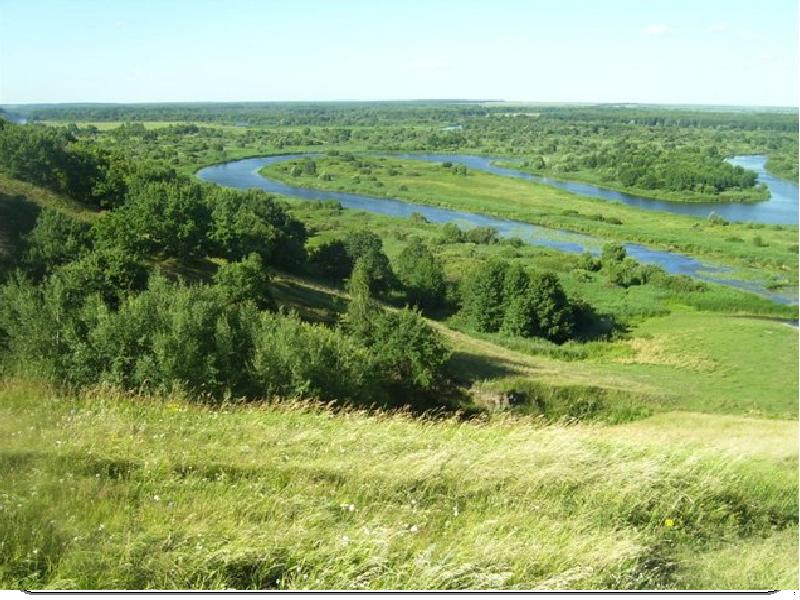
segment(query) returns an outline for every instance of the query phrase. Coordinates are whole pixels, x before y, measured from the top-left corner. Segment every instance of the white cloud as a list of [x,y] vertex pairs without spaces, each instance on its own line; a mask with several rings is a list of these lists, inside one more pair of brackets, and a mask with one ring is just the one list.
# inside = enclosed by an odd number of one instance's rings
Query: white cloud
[[721,33],[729,31],[730,27],[727,23],[716,23],[709,26],[709,31],[715,33]]
[[672,32],[671,28],[665,25],[661,24],[655,24],[644,28],[643,31],[646,35],[657,36],[661,36],[666,35]]

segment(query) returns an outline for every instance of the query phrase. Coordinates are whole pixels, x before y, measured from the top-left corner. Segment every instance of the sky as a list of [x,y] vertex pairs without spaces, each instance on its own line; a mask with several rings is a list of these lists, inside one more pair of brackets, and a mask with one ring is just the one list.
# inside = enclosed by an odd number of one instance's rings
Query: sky
[[0,104],[75,102],[302,101],[324,100],[489,99],[540,102],[607,102],[798,106],[798,0],[341,0],[0,0]]

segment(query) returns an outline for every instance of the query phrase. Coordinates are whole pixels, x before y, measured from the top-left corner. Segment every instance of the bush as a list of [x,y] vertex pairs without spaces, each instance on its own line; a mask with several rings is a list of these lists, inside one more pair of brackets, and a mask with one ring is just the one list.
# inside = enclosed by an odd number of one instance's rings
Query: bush
[[463,233],[464,241],[477,244],[493,244],[498,242],[498,232],[495,228],[487,226],[482,226],[478,227],[475,227]]
[[357,231],[350,235],[344,242],[346,250],[354,265],[361,260],[368,275],[370,294],[383,294],[396,287],[396,279],[388,259],[383,251],[383,243],[380,237],[369,231]]
[[584,252],[578,257],[577,262],[577,268],[588,271],[598,271],[602,267],[602,263],[601,259],[595,258],[592,254],[588,252]]
[[253,389],[258,395],[275,396],[286,398],[309,398],[348,403],[369,404],[381,402],[383,397],[371,357],[368,351],[341,333],[321,326],[303,323],[297,317],[278,314],[262,313],[258,318],[253,337],[253,353],[250,370]]
[[220,290],[225,298],[230,302],[238,304],[251,301],[261,310],[274,310],[276,306],[271,289],[269,275],[263,265],[261,258],[258,254],[253,253],[238,263],[229,263],[221,265],[214,276],[214,283]]
[[100,219],[95,225],[95,234],[99,244],[105,247],[119,247],[137,256],[157,256],[184,260],[206,256],[209,246],[208,236],[211,222],[211,214],[203,198],[203,190],[198,183],[183,181],[179,183],[154,182],[148,184],[130,195],[126,204]]
[[92,238],[90,226],[71,218],[59,211],[44,209],[39,214],[35,226],[25,238],[26,253],[23,261],[25,268],[38,278],[49,272],[55,267],[77,259],[91,248]]
[[135,258],[119,248],[106,248],[91,252],[76,260],[60,267],[53,272],[53,277],[59,279],[63,285],[65,292],[75,298],[76,302],[92,294],[99,294],[106,304],[116,308],[126,294],[144,289],[147,282],[147,271]]
[[638,285],[645,283],[641,268],[638,262],[630,258],[626,258],[620,262],[614,262],[605,267],[610,282],[621,287],[628,287]]
[[367,344],[371,351],[383,384],[387,387],[390,395],[399,405],[410,401],[414,403],[443,387],[445,366],[449,360],[450,354],[440,335],[428,325],[418,312],[407,308],[393,313],[382,312],[376,319],[371,338]]
[[452,223],[445,223],[441,230],[441,238],[442,243],[460,243],[464,242],[464,232],[456,225]]
[[522,267],[499,261],[488,261],[480,266],[471,277],[463,283],[461,317],[468,326],[480,332],[491,332],[501,330],[508,335],[526,337],[542,337],[559,343],[565,341],[573,334],[575,327],[573,309],[556,275],[549,273],[537,273],[530,277]]
[[252,339],[251,324],[257,320],[258,314],[253,304],[238,305],[227,302],[218,289],[201,285],[170,284],[160,276],[152,276],[148,290],[138,295],[127,298],[116,312],[103,307],[100,311],[97,325],[91,332],[89,338],[97,363],[98,379],[129,389],[164,392],[180,388],[195,397],[219,399],[227,395],[243,395],[254,391],[246,371],[247,359],[252,353]]
[[602,265],[606,266],[612,263],[615,263],[623,261],[627,255],[626,249],[621,244],[609,243],[603,246],[601,256]]
[[353,264],[353,260],[349,254],[345,243],[341,240],[329,240],[321,244],[314,249],[310,256],[310,263],[314,271],[323,278],[338,282],[342,281],[352,272]]
[[494,260],[490,260],[480,264],[474,272],[462,282],[462,305],[460,314],[469,325],[478,331],[490,332],[498,330],[502,324],[504,309],[504,292],[506,263]]

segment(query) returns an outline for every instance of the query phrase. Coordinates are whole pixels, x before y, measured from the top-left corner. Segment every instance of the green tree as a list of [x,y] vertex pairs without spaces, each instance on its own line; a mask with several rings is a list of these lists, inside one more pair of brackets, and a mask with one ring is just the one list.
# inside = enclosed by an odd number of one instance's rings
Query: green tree
[[462,306],[460,312],[466,323],[478,331],[492,332],[498,330],[502,324],[504,309],[504,298],[505,278],[507,263],[495,260],[490,260],[479,265],[471,275],[465,279],[462,285]]
[[305,245],[307,234],[304,224],[291,216],[283,204],[276,202],[274,198],[262,191],[250,190],[243,192],[221,188],[215,188],[206,193],[206,201],[211,211],[211,223],[209,236],[212,254],[233,260],[239,260],[253,253],[259,254],[265,264],[278,266],[291,270],[297,270],[306,262]]
[[411,304],[425,308],[434,308],[442,305],[445,299],[446,285],[443,267],[441,263],[420,239],[414,237],[398,256],[395,262],[395,271],[400,282],[404,288],[408,299]]
[[396,286],[396,278],[388,258],[383,251],[383,244],[381,238],[372,232],[364,231],[355,231],[345,241],[347,252],[354,264],[361,260],[368,274],[369,287],[371,294],[384,294]]

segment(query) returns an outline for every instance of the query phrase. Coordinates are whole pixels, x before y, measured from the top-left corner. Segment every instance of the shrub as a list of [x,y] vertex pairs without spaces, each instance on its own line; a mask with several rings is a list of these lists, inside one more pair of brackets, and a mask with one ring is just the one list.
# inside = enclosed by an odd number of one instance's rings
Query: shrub
[[240,304],[251,300],[261,310],[267,309],[274,310],[276,306],[270,286],[270,277],[262,263],[261,257],[254,253],[237,263],[229,263],[221,265],[214,276],[214,283],[229,302]]
[[293,398],[299,397],[351,403],[368,404],[380,402],[383,398],[369,352],[342,333],[320,326],[303,323],[297,317],[278,314],[262,313],[258,318],[253,337],[253,355],[249,369],[252,388],[259,395]]
[[595,258],[592,254],[588,252],[584,252],[578,257],[577,262],[577,268],[588,271],[598,271],[602,266],[601,259]]
[[396,279],[388,259],[383,251],[383,244],[381,238],[372,232],[364,231],[357,231],[350,235],[344,242],[347,252],[355,266],[358,261],[362,261],[368,275],[369,289],[372,294],[384,294],[396,286]]
[[487,226],[478,226],[480,227],[475,227],[469,230],[464,233],[464,241],[477,244],[493,244],[498,242],[498,232],[495,228]]
[[441,230],[441,241],[444,243],[462,243],[464,240],[464,233],[458,226],[453,223],[445,223]]
[[37,278],[52,270],[53,268],[79,258],[83,254],[91,248],[92,237],[90,227],[86,224],[71,218],[59,211],[44,209],[38,216],[35,226],[25,238],[26,252],[23,262],[26,268]]
[[349,254],[345,243],[341,240],[336,239],[325,242],[316,247],[310,256],[310,264],[319,276],[330,280],[339,282],[344,280],[352,271],[353,265],[353,260]]
[[622,245],[614,243],[608,243],[603,246],[601,256],[602,265],[605,266],[609,264],[623,261],[627,255],[626,249]]
[[179,183],[154,182],[148,184],[130,195],[126,204],[100,219],[95,226],[95,233],[99,244],[105,247],[119,247],[138,256],[157,256],[181,259],[199,258],[206,255],[209,246],[208,237],[211,219],[210,211],[204,200],[201,186],[193,182],[183,181]]
[[415,402],[429,394],[438,390],[443,386],[445,366],[449,360],[450,354],[440,335],[428,325],[418,312],[407,308],[393,313],[382,312],[376,319],[371,338],[368,343],[382,381],[389,391],[390,396],[398,403]]
[[124,296],[131,292],[144,289],[147,282],[147,271],[133,256],[118,248],[105,248],[91,252],[76,260],[60,267],[53,272],[53,277],[58,278],[64,286],[65,292],[77,299],[98,293],[105,303],[116,308]]
[[252,253],[258,253],[265,264],[278,266],[292,270],[298,269],[306,263],[305,244],[308,235],[303,223],[290,216],[285,207],[265,192],[254,190],[243,192],[221,188],[212,188],[207,194],[206,202],[211,208],[211,222],[209,236],[212,246],[212,254],[234,260],[240,260]]

